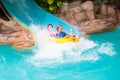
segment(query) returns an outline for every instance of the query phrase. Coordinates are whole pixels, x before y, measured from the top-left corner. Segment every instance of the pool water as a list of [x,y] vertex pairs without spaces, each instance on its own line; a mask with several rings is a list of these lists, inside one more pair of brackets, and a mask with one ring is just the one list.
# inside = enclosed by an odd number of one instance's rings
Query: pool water
[[[76,44],[70,43],[62,44],[48,43],[42,42],[42,40],[37,39],[37,43],[36,46],[31,49],[23,50],[18,50],[13,48],[9,45],[0,45],[0,80],[120,80],[120,75],[119,77],[120,72],[119,67],[120,69],[120,41],[120,37],[119,32],[120,34],[120,29],[118,26],[118,29],[114,31],[110,32],[103,33],[91,35],[89,39],[83,38],[79,38],[81,39],[79,43],[74,43]],[[37,37],[41,35],[42,34],[38,30],[36,35]]]

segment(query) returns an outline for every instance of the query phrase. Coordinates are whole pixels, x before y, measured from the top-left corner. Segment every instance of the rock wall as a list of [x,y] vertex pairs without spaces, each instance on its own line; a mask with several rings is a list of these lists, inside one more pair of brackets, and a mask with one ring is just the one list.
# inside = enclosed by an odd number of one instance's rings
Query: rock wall
[[[115,8],[110,6],[105,6],[107,5],[102,4],[98,10],[99,10],[99,14],[95,14],[94,10],[95,8],[92,1],[87,1],[83,3],[76,2],[77,6],[74,7],[71,2],[70,5],[69,4],[67,11],[65,13],[55,14],[59,17],[75,26],[76,26],[87,33],[88,34],[98,33],[101,32],[110,31],[116,29],[117,25],[116,27],[116,21],[117,23],[116,17]],[[74,2],[73,4],[75,4]],[[119,16],[119,13],[118,14]]]
[[16,22],[12,21],[5,21],[1,19],[0,20],[0,44],[10,44],[14,47],[19,48],[27,48],[32,47],[35,43],[34,44],[34,39],[31,32],[28,30],[18,25]]

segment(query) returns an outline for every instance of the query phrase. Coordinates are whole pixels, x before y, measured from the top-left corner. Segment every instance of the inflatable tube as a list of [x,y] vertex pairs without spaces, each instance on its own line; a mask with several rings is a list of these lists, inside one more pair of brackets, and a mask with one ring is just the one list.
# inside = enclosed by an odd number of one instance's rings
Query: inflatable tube
[[73,42],[74,43],[75,42],[79,42],[81,40],[79,38],[75,38],[65,37],[63,38],[57,38],[49,39],[50,42],[58,43],[62,43]]

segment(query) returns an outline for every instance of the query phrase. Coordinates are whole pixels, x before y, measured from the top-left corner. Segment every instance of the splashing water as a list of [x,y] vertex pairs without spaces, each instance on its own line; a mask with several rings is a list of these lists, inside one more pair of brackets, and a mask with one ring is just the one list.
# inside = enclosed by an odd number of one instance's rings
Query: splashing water
[[109,42],[100,44],[98,44],[94,42],[83,37],[80,38],[80,42],[74,43],[66,43],[62,44],[52,43],[45,40],[46,38],[45,36],[47,35],[44,30],[43,30],[39,27],[37,26],[39,25],[31,25],[31,31],[32,29],[34,33],[35,31],[36,44],[35,48],[33,50],[34,54],[35,52],[34,56],[30,56],[32,57],[27,60],[27,61],[38,67],[45,66],[56,65],[64,63],[78,62],[83,61],[90,61],[94,62],[100,59],[100,55],[98,54],[105,54],[111,56],[117,53],[114,52],[113,45],[113,44]]

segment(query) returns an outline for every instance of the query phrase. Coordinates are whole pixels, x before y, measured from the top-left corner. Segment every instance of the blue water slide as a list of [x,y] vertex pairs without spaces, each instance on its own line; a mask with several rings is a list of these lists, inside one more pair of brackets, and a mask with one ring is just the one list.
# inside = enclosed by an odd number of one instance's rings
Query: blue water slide
[[42,29],[43,28],[46,27],[49,23],[53,24],[54,28],[55,28],[59,25],[63,25],[64,31],[67,33],[69,33],[70,29],[72,29],[74,34],[77,35],[78,33],[79,32],[77,28],[70,24],[55,16],[47,12],[37,5],[34,0],[1,0],[2,3],[9,14],[16,20],[25,26],[29,28],[30,28],[30,26],[31,24],[40,25]]

